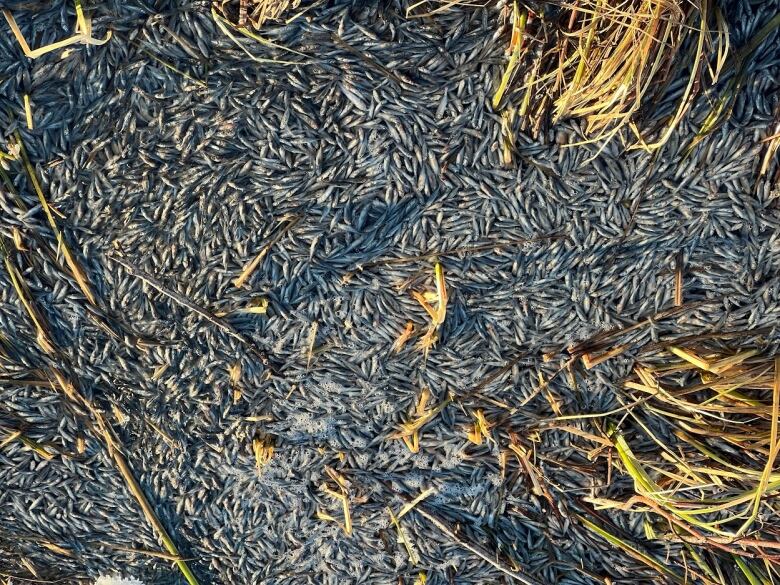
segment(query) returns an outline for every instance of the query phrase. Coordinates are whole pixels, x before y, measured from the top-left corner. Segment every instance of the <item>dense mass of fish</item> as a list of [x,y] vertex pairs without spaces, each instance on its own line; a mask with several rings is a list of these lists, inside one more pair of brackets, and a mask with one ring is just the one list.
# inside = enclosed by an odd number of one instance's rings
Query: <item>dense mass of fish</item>
[[[92,11],[95,35],[112,30],[111,42],[27,61],[7,30],[0,37],[0,87],[5,139],[18,127],[67,238],[96,291],[99,308],[91,307],[57,257],[57,244],[18,163],[7,163],[28,210],[23,212],[5,188],[0,191],[1,233],[10,239],[17,227],[31,250],[17,258],[71,376],[114,422],[128,458],[157,513],[203,583],[411,583],[423,569],[430,584],[505,582],[495,568],[465,551],[413,512],[401,520],[421,563],[414,567],[386,512],[434,486],[425,509],[458,528],[460,536],[512,560],[543,583],[652,582],[643,566],[594,538],[532,491],[513,463],[502,477],[496,444],[471,445],[465,433],[475,406],[504,425],[494,433],[499,442],[553,412],[544,395],[533,396],[540,372],[555,369],[541,357],[600,331],[634,321],[673,304],[675,260],[681,253],[685,264],[684,301],[701,303],[673,323],[659,322],[639,335],[773,326],[780,316],[780,221],[777,192],[756,177],[761,145],[777,105],[780,44],[774,36],[758,51],[730,121],[684,157],[707,104],[704,98],[658,157],[620,144],[570,146],[583,138],[575,121],[549,130],[538,141],[518,134],[512,166],[502,163],[501,117],[487,105],[502,67],[506,38],[497,9],[454,9],[429,18],[405,19],[405,6],[397,1],[325,2],[288,24],[268,25],[262,34],[287,51],[243,40],[254,61],[218,29],[205,2],[106,1]],[[0,448],[0,575],[76,581],[119,571],[153,584],[184,582],[171,562],[137,551],[162,549],[100,443],[54,388],[2,381],[0,427],[72,454],[82,437],[85,452],[46,459],[17,440]],[[0,374],[3,380],[45,370],[53,362],[34,343],[34,332],[4,271],[0,277],[0,331],[12,348]],[[451,299],[439,342],[426,358],[413,341],[396,354],[391,347],[408,320],[424,328],[427,316],[408,291],[434,290],[432,253],[439,253]],[[272,379],[242,343],[138,280],[109,257],[117,241],[129,261],[188,299],[225,318],[283,366]],[[617,359],[594,369],[575,392],[563,378],[550,385],[563,413],[609,411],[626,364]],[[14,14],[30,41],[39,46],[71,34],[74,22],[71,3],[20,5]],[[417,455],[388,437],[411,413],[424,386],[437,404],[451,394],[469,397],[448,407],[422,431]],[[743,0],[727,7],[737,47],[778,11],[778,2]],[[348,479],[354,533],[316,516],[319,509],[341,520],[340,503],[319,490],[329,465]],[[541,463],[564,506],[594,487],[586,472]],[[569,445],[579,437],[543,432],[536,449],[549,459],[589,464]],[[293,216],[299,221],[268,250],[243,289],[231,282]],[[518,407],[512,414],[468,394],[469,390],[519,355],[515,365],[479,393]],[[257,432],[276,437],[272,461],[258,472],[251,444]],[[240,313],[260,295],[270,301],[267,315]],[[30,94],[35,128],[24,127],[23,93]],[[110,321],[114,336],[97,325]]]

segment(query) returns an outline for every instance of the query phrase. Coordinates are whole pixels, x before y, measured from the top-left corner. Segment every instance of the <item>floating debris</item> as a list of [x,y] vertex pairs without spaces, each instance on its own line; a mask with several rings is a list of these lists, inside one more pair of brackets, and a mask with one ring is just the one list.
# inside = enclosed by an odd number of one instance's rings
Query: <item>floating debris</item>
[[426,356],[431,348],[435,345],[438,340],[438,332],[446,317],[448,298],[446,284],[444,278],[443,270],[440,264],[436,263],[434,269],[434,278],[437,292],[424,294],[414,291],[413,290],[412,295],[420,304],[424,308],[430,319],[430,323],[426,332],[422,337],[420,341],[420,346],[423,350]]
[[[344,532],[348,536],[352,534],[352,522],[349,499],[348,485],[344,477],[330,467],[325,470],[328,475],[335,483],[337,487],[333,490],[327,483],[323,483],[320,487],[321,491],[342,503],[343,523],[340,524]],[[336,521],[333,517],[324,512],[318,511],[318,517],[323,520]]]
[[392,349],[396,353],[400,351],[407,342],[414,334],[414,324],[410,321],[406,323],[404,330],[398,337],[394,343]]
[[[97,39],[92,36],[91,18],[85,16],[80,0],[75,0],[76,21],[75,34],[72,36],[57,42],[34,49],[30,48],[20,30],[10,10],[2,10],[3,14],[16,39],[26,56],[32,60],[51,52],[79,43],[89,45],[103,45],[111,39],[111,31],[108,31],[104,39]],[[32,129],[31,119],[28,113],[28,127]],[[28,106],[28,97],[25,93],[26,107]]]
[[449,397],[433,408],[428,408],[427,404],[432,396],[428,388],[423,388],[421,392],[413,414],[410,421],[402,424],[399,430],[389,435],[388,439],[401,439],[410,451],[413,453],[419,452],[419,433],[422,428],[433,419],[452,401]]
[[275,448],[275,439],[270,435],[264,435],[253,439],[252,446],[255,458],[257,470],[262,470],[271,460],[273,456]]
[[467,437],[469,441],[476,445],[481,445],[485,439],[489,442],[493,441],[490,432],[492,425],[486,420],[483,409],[477,409],[473,414],[475,421],[468,433]]

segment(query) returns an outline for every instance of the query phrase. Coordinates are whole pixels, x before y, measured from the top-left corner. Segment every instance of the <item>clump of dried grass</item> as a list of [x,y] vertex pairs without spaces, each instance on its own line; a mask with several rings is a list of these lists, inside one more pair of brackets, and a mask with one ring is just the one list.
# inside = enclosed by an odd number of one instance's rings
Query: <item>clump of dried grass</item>
[[[726,63],[730,47],[728,26],[713,0],[580,0],[548,1],[516,0],[506,6],[504,13],[511,21],[507,64],[497,84],[492,103],[509,121],[519,117],[521,125],[535,134],[558,121],[573,118],[585,120],[585,143],[607,141],[627,129],[634,135],[633,146],[653,152],[666,143],[702,88],[717,82]],[[663,124],[650,125],[651,115],[674,79],[678,79],[681,72],[685,74],[685,83],[673,111],[665,113]],[[474,5],[463,0],[421,0],[410,5],[407,16],[428,17],[458,5]]]
[[[608,140],[627,128],[635,137],[634,146],[653,151],[664,144],[689,108],[701,87],[717,81],[729,50],[729,36],[725,21],[711,0],[628,0],[618,3],[601,0],[576,0],[557,4],[538,16],[515,2],[513,12],[509,62],[493,99],[493,108],[516,108],[523,124],[536,132],[548,124],[571,118],[585,120],[585,143]],[[665,94],[668,84],[685,70],[685,84],[673,112],[667,115],[664,123],[645,134],[639,129],[653,108]]]
[[286,12],[299,6],[301,0],[214,0],[214,9],[222,16],[239,27],[245,27],[249,25],[257,30],[266,22],[279,19]]
[[[734,349],[721,343],[701,339],[644,351],[624,385],[622,419],[602,429],[612,444],[619,473],[613,477],[630,477],[634,489],[629,493],[584,499],[598,509],[641,514],[649,542],[677,543],[686,552],[688,564],[704,583],[770,583],[780,576],[780,544],[774,519],[780,514],[780,471],[775,470],[780,447],[780,356],[764,353],[758,346]],[[618,547],[628,550],[633,545],[587,520],[584,524]]]
[[[660,341],[651,341],[642,333],[650,326],[675,319],[704,304],[700,302],[665,309],[635,323],[599,333],[566,349],[570,356],[548,382],[565,372],[571,374],[568,383],[577,386],[575,371],[586,372],[608,360],[633,353],[633,370],[616,391],[617,407],[605,412],[568,414],[541,421],[541,427],[567,432],[597,444],[579,451],[589,460],[604,463],[589,468],[594,492],[577,500],[576,522],[588,532],[618,548],[671,583],[702,583],[708,585],[771,585],[780,579],[780,543],[776,520],[779,512],[780,470],[775,470],[780,448],[780,355],[766,336],[772,328],[701,333],[693,335],[666,334]],[[639,538],[602,513],[607,509],[614,515],[631,514],[644,528],[644,539]]]

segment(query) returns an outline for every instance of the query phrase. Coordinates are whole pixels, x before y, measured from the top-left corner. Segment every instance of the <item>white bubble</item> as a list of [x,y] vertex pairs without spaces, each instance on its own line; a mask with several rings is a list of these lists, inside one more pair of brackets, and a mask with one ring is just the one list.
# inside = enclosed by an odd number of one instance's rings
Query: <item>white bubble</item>
[[144,585],[143,582],[133,578],[113,577],[105,576],[101,576],[95,581],[95,585]]

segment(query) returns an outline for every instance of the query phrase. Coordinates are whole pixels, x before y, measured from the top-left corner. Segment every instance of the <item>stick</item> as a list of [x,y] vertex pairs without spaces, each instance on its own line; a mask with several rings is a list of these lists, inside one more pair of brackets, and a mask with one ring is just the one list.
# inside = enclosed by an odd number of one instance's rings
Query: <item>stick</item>
[[186,297],[168,288],[156,278],[130,263],[123,257],[118,249],[115,253],[109,253],[108,257],[125,268],[129,274],[147,284],[179,305],[195,313],[207,321],[221,329],[240,342],[253,354],[260,359],[261,363],[274,374],[278,373],[276,367],[272,366],[266,353],[258,348],[254,342],[238,331],[226,321],[216,316]]
[[675,266],[675,288],[674,301],[675,307],[681,307],[683,304],[683,266],[684,258],[681,250],[677,255]]
[[507,240],[461,247],[448,250],[428,252],[417,255],[409,256],[398,258],[388,258],[370,261],[366,263],[357,265],[349,274],[356,272],[361,272],[379,266],[412,263],[427,259],[454,256],[461,254],[473,254],[494,249],[503,249],[514,246],[519,246],[530,243],[534,243],[549,240],[564,239],[568,237],[562,234],[553,234]]
[[542,585],[542,583],[531,577],[519,574],[500,562],[491,558],[490,554],[479,546],[467,542],[461,539],[444,523],[426,511],[419,504],[413,511],[421,515],[458,545],[479,557],[507,576],[525,585]]
[[268,252],[274,245],[300,221],[301,216],[294,216],[287,219],[287,224],[277,230],[277,232],[271,239],[251,261],[246,266],[242,272],[233,282],[235,288],[241,288],[249,277],[253,274],[257,267]]
[[62,392],[73,404],[85,408],[88,414],[84,415],[94,432],[102,438],[109,456],[114,462],[128,489],[137,502],[142,511],[145,518],[162,542],[167,551],[176,558],[175,563],[189,585],[199,585],[199,581],[182,558],[173,540],[159,519],[137,480],[122,451],[122,445],[109,423],[91,401],[67,378],[61,372],[52,369],[50,373]]
[[[110,453],[115,462],[120,473],[125,480],[127,487],[137,501],[149,523],[160,538],[168,552],[175,558],[174,562],[190,585],[198,585],[199,582],[179,553],[178,549],[165,528],[160,521],[141,488],[122,454],[109,444]],[[103,438],[108,440],[107,435]]]

